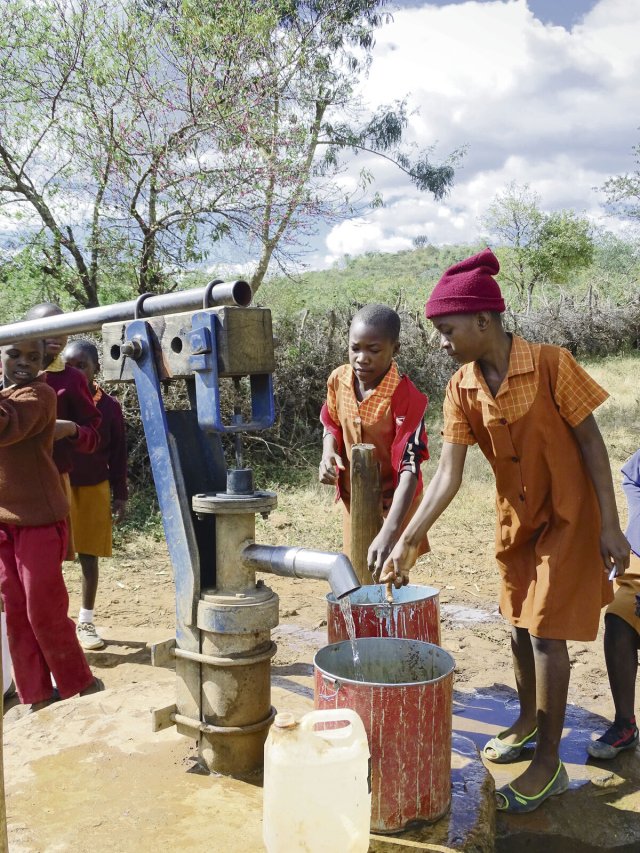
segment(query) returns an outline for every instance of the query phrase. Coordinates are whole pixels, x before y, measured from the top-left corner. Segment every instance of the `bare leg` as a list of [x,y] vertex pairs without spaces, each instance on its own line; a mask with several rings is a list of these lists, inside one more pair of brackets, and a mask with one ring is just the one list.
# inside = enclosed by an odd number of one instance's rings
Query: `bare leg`
[[570,667],[566,641],[545,639],[530,636],[535,668],[537,719],[538,731],[536,748],[532,762],[522,775],[513,781],[512,785],[515,790],[529,797],[537,795],[550,781],[558,768],[559,760],[559,748],[565,717],[570,671]]
[[605,618],[605,628],[604,647],[608,676],[615,708],[616,722],[627,722],[635,715],[635,684],[638,667],[638,657],[639,635],[625,620],[613,614],[608,614]]
[[518,717],[510,727],[506,730],[506,734],[501,738],[506,743],[518,743],[533,731],[536,725],[536,673],[533,650],[529,632],[525,629],[512,627],[511,646],[517,690],[520,703],[520,712]]
[[82,608],[88,610],[93,610],[95,603],[97,592],[99,576],[99,568],[98,557],[80,553],[78,556],[83,574],[82,583]]

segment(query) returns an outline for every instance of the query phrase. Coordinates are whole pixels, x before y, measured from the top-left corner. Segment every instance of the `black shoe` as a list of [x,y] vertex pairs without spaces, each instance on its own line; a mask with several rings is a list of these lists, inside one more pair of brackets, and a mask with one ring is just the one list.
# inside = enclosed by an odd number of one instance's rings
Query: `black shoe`
[[28,713],[34,713],[43,709],[59,701],[60,701],[60,695],[57,688],[53,688],[53,690],[50,698],[37,703],[32,703],[29,709]]
[[635,748],[639,739],[639,733],[635,722],[635,718],[630,719],[632,720],[621,723],[614,722],[606,732],[601,737],[587,745],[587,751],[593,757],[599,759],[610,759],[616,757],[621,751]]
[[82,696],[91,695],[105,690],[105,686],[103,681],[99,678],[95,676],[93,683],[83,690],[79,695]]

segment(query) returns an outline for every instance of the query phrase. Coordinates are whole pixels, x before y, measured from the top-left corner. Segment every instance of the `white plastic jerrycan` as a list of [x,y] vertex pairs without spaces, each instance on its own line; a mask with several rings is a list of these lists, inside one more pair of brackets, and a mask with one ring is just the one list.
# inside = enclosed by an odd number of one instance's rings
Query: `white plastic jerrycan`
[[[328,709],[309,712],[298,723],[290,712],[277,714],[265,744],[263,811],[263,839],[268,853],[366,853],[369,847],[371,796],[369,785],[369,748],[363,723],[355,711],[348,709]],[[320,723],[333,725],[329,728],[316,728]]]

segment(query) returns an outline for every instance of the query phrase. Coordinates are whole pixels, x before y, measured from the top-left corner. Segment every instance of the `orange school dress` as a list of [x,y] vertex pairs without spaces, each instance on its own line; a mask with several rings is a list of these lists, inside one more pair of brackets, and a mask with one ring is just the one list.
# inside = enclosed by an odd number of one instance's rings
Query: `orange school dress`
[[[422,480],[420,465],[429,458],[426,433],[423,420],[428,403],[427,399],[406,376],[401,376],[394,360],[389,370],[380,383],[364,401],[358,401],[354,388],[354,374],[350,364],[345,364],[333,371],[327,382],[327,401],[322,409],[321,420],[325,428],[334,435],[345,469],[340,475],[337,487],[337,498],[343,501],[343,552],[350,556],[350,464],[353,445],[366,443],[375,446],[375,456],[380,468],[383,516],[387,515],[402,470],[413,469],[418,477],[416,494],[403,523],[403,529],[416,512],[422,497]],[[422,554],[430,551],[426,536],[418,552]]]
[[600,552],[601,519],[597,496],[572,430],[609,396],[575,361],[565,349],[547,345],[533,344],[513,335],[508,373],[494,399],[476,362],[465,365],[449,380],[444,405],[444,441],[470,445],[477,442],[493,469],[496,479],[496,559],[502,576],[500,611],[511,624],[541,638],[586,641],[596,639],[602,605],[612,601],[612,586],[607,577]]

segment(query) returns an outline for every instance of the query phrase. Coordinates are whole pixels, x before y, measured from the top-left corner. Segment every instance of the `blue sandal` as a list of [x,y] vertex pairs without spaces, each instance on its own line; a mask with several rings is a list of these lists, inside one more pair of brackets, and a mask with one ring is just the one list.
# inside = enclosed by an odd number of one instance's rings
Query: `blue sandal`
[[569,778],[563,763],[559,761],[558,768],[549,783],[536,795],[532,797],[528,797],[518,792],[510,785],[506,785],[496,790],[496,810],[512,814],[524,814],[535,810],[548,798],[564,793],[569,787]]
[[[537,726],[533,731],[519,742],[512,744],[505,743],[502,738],[506,733],[506,731],[501,732],[495,737],[489,740],[483,748],[482,753],[483,757],[494,763],[508,763],[517,759],[520,755],[524,747],[532,741],[537,736]],[[489,754],[490,750],[494,754]]]

